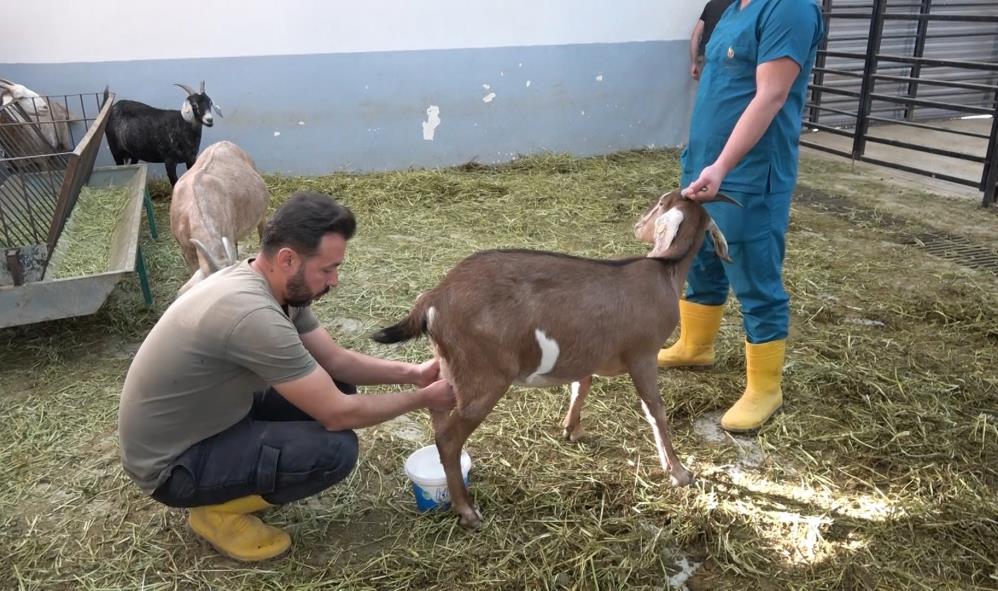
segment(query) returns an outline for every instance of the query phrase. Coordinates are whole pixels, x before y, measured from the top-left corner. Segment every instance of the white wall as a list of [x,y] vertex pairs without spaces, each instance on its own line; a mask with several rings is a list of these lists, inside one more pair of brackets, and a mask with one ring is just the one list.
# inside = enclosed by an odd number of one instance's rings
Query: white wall
[[702,8],[703,0],[492,0],[372,0],[364,2],[313,0],[261,1],[196,0],[192,2],[145,0],[47,0],[34,2],[5,0],[0,23],[0,63],[61,63],[393,51],[675,40],[687,38]]

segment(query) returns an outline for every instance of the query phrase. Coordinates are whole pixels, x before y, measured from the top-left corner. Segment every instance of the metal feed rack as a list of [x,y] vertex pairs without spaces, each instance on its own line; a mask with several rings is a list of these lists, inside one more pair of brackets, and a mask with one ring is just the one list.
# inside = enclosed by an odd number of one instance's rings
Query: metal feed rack
[[[146,168],[144,164],[93,169],[114,95],[105,102],[99,93],[41,97],[49,103],[60,102],[70,114],[68,118],[40,123],[28,116],[28,111],[16,101],[4,106],[0,112],[0,276],[0,328],[95,313],[120,279],[134,272],[138,273],[146,303],[151,305],[152,299],[142,254],[138,244],[138,232],[144,205],[153,239],[156,235],[151,202],[146,187]],[[44,275],[56,244],[84,185],[99,187],[128,187],[129,199],[110,236],[111,252],[107,269],[99,274],[46,281]],[[65,144],[56,149],[46,137],[44,125],[68,125]]]
[[[100,145],[113,97],[102,105],[100,95],[96,93],[52,96],[11,101],[0,110],[0,245],[3,249],[3,258],[0,262],[0,285],[20,285],[27,282],[41,280],[55,245],[83,185],[90,176]],[[53,104],[62,105],[67,113],[66,119],[40,122],[28,113],[44,108],[54,113]],[[66,145],[54,146],[49,143],[55,129],[67,129]]]
[[105,271],[91,275],[31,282],[15,287],[0,287],[0,329],[8,327],[64,318],[93,314],[100,308],[120,280],[137,272],[146,303],[151,305],[152,301],[143,255],[138,243],[143,207],[146,207],[151,235],[156,239],[156,230],[151,215],[146,187],[147,173],[145,164],[95,168],[92,172],[88,186],[99,187],[126,187],[129,194],[128,200],[109,237],[111,248],[108,266]]

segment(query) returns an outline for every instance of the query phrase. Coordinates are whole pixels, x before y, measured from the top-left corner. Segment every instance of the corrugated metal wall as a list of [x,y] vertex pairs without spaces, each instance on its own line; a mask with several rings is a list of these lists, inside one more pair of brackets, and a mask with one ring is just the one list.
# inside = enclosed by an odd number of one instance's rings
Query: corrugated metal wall
[[[998,22],[929,21],[926,27],[923,58],[991,62],[998,61]],[[853,52],[863,55],[867,53],[873,7],[873,0],[824,0],[829,32],[827,47],[828,52]],[[998,2],[977,0],[888,0],[887,15],[919,14],[925,4],[932,15],[983,15],[998,16]],[[924,79],[994,85],[996,76],[986,71],[947,67],[923,66],[920,73],[910,64],[880,62],[877,67],[877,74],[904,77],[916,75]],[[824,64],[826,68],[843,71],[848,73],[815,72],[815,82],[833,88],[860,93],[865,60],[860,57],[828,56]],[[901,20],[885,19],[879,54],[912,57],[915,53],[919,19]],[[805,114],[807,120],[829,125],[853,127],[859,107],[858,97],[822,92],[819,98],[821,106],[842,112],[808,110]],[[917,85],[917,98],[958,104],[989,107],[994,104],[995,93],[969,88],[951,88],[922,83]],[[907,118],[905,106],[874,99],[871,116],[894,120]],[[960,113],[920,105],[907,114],[908,120],[924,120],[957,117]],[[909,96],[909,83],[904,81],[876,80],[873,92],[895,96]],[[863,15],[865,18],[845,18],[845,14]]]

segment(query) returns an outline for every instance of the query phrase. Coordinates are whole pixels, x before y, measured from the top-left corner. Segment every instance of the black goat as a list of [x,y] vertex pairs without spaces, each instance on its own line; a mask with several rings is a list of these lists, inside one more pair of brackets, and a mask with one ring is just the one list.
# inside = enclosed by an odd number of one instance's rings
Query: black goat
[[[205,92],[205,84],[202,80],[200,90],[196,94],[188,85],[178,84],[188,95],[179,111],[158,109],[136,101],[122,100],[114,104],[110,111],[105,133],[112,156],[117,164],[136,163],[140,160],[152,163],[164,163],[171,185],[177,182],[176,164],[183,162],[189,170],[195,163],[200,146],[203,126],[212,127],[213,121],[212,110],[221,117],[222,113]],[[105,102],[108,97],[108,89],[105,89]]]

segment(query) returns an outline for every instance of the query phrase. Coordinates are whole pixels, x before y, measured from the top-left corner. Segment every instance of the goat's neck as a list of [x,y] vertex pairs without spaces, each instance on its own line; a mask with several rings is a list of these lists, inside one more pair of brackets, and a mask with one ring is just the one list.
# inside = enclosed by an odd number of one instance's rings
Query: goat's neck
[[703,237],[693,243],[690,248],[683,257],[670,266],[662,265],[662,272],[666,275],[666,279],[677,295],[681,295],[682,290],[686,280],[687,275],[693,263],[703,244]]

